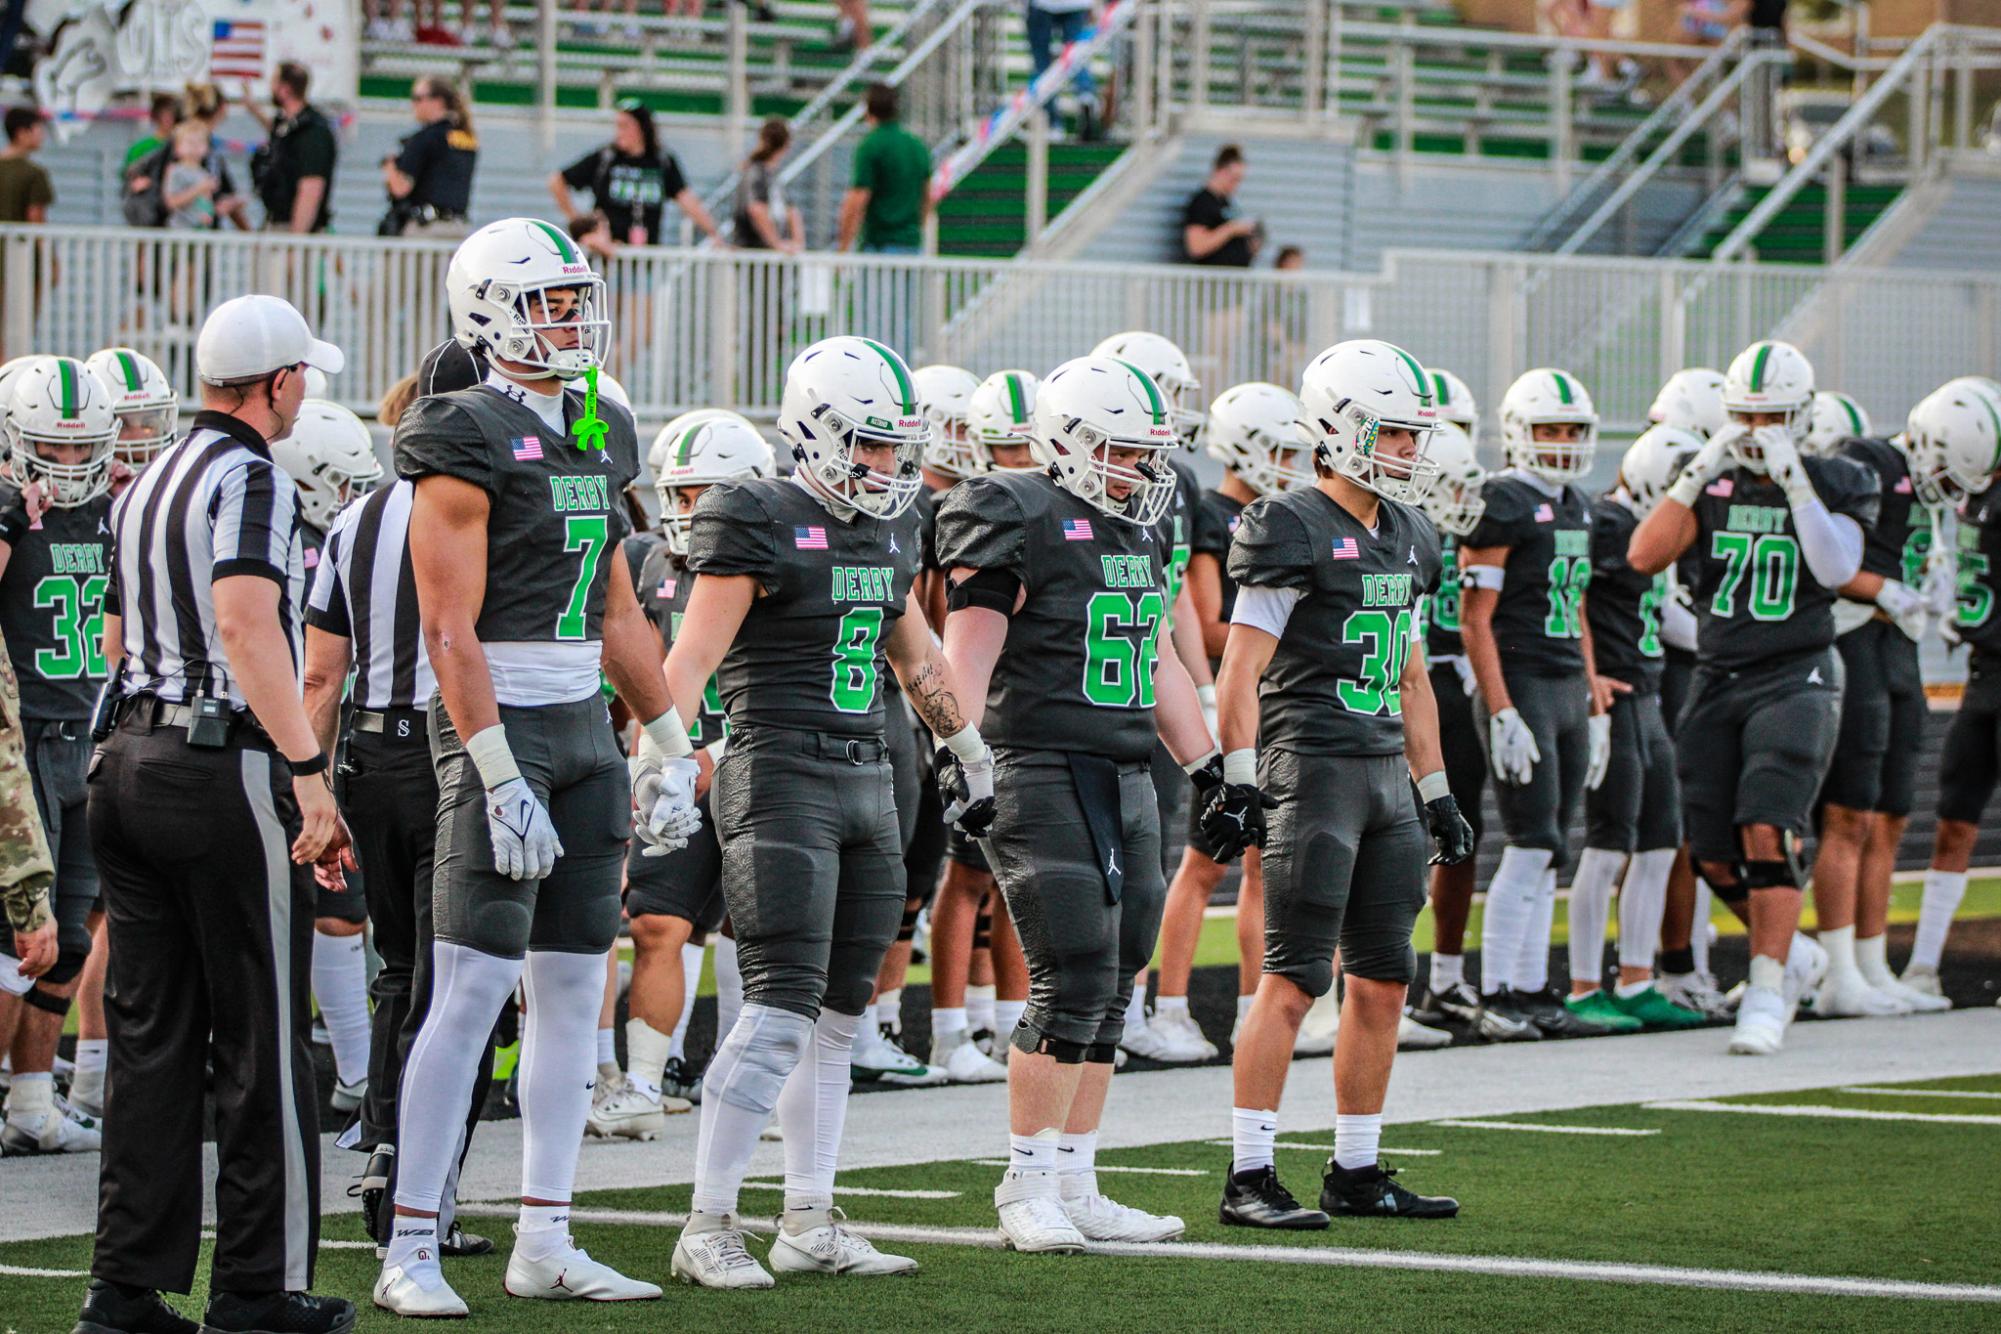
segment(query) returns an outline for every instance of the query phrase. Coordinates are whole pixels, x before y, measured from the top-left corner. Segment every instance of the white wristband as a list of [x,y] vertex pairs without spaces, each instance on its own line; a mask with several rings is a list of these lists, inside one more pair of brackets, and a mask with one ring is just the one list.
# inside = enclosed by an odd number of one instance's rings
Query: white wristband
[[1206,750],[1198,759],[1182,765],[1184,772],[1192,776],[1211,762],[1217,755],[1218,751],[1214,746]]
[[1503,590],[1505,583],[1505,568],[1500,566],[1484,565],[1472,565],[1464,568],[1461,573],[1461,583],[1463,587],[1487,589],[1498,593]]
[[963,763],[973,763],[979,760],[985,751],[985,744],[977,728],[970,723],[949,737],[937,738],[939,744],[950,752]]
[[480,775],[484,788],[491,790],[507,782],[521,777],[502,725],[497,723],[465,739],[465,749]]
[[1697,503],[1708,481],[1698,471],[1688,470],[1678,476],[1668,492],[1666,498],[1692,510]]
[[1254,748],[1243,748],[1226,753],[1223,758],[1224,780],[1231,785],[1255,785],[1257,780],[1256,765],[1256,752]]
[[1418,779],[1416,785],[1421,800],[1427,805],[1439,798],[1451,795],[1447,775],[1443,769],[1426,774]]
[[656,752],[665,758],[681,758],[692,754],[692,744],[676,710],[670,707],[659,716],[642,724],[641,755]]

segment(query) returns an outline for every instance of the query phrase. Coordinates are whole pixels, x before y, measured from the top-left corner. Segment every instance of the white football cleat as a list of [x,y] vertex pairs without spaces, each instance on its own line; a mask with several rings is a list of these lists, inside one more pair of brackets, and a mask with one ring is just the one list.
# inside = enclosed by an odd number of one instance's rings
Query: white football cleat
[[1142,1053],[1136,1045],[1128,1048],[1136,1054],[1144,1054],[1159,1062],[1173,1064],[1199,1063],[1214,1059],[1219,1054],[1216,1046],[1208,1040],[1190,1013],[1185,1008],[1171,1011],[1157,1011],[1146,1026],[1146,1044],[1151,1049]]
[[880,1252],[870,1241],[845,1227],[845,1215],[838,1209],[802,1211],[796,1216],[787,1213],[780,1222],[802,1224],[797,1233],[782,1226],[770,1249],[771,1268],[779,1272],[832,1274],[850,1276],[891,1276],[917,1273],[917,1260]]
[[934,1036],[930,1066],[943,1069],[949,1082],[967,1084],[1003,1082],[1007,1079],[1007,1065],[982,1052],[974,1044],[968,1031],[962,1031]]
[[1177,1216],[1158,1216],[1116,1202],[1094,1190],[1087,1179],[1081,1176],[1059,1176],[1059,1196],[1063,1212],[1080,1235],[1088,1241],[1151,1242],[1171,1240],[1182,1235],[1187,1224]]
[[1748,987],[1744,993],[1729,1048],[1731,1054],[1754,1055],[1769,1055],[1777,1053],[1782,1046],[1789,1008],[1785,998],[1779,991],[1768,987]]
[[1062,1200],[1055,1174],[1018,1175],[1010,1170],[995,1189],[994,1196],[1003,1247],[1025,1253],[1077,1253],[1085,1250],[1086,1238],[1069,1217]]
[[1892,974],[1885,978],[1872,979],[1872,984],[1877,990],[1890,996],[1907,1007],[1908,1013],[1936,1013],[1948,1011],[1952,1008],[1950,1000],[1939,994],[1925,992],[1908,985],[1901,979]]
[[1658,989],[1671,1002],[1683,1008],[1695,1011],[1712,1020],[1730,1018],[1734,1008],[1716,985],[1714,979],[1703,973],[1695,972],[1687,974],[1661,974],[1657,980]]
[[716,1289],[768,1289],[775,1286],[775,1279],[750,1254],[735,1215],[707,1215],[695,1213],[677,1241],[671,1260],[671,1274],[685,1283]]
[[42,1111],[23,1115],[10,1112],[0,1133],[0,1145],[10,1154],[40,1154],[93,1152],[101,1150],[101,1130],[91,1118],[65,1114],[65,1109],[53,1104]]
[[1453,1035],[1443,1029],[1422,1024],[1406,1012],[1400,1019],[1397,1045],[1400,1050],[1426,1050],[1450,1046]]
[[655,1140],[664,1130],[666,1113],[661,1103],[622,1078],[608,1088],[601,1083],[586,1123],[586,1136],[609,1139],[624,1138],[643,1141]]
[[1910,992],[1936,1003],[1924,1005],[1919,1008],[1933,1011],[1951,1008],[1952,1002],[1944,994],[1936,967],[1914,964],[1908,966],[1899,979],[1900,985]]
[[1791,941],[1783,978],[1783,1024],[1791,1024],[1801,1002],[1813,997],[1827,976],[1830,961],[1826,949],[1810,938],[1796,932]]
[[517,1240],[506,1269],[502,1287],[509,1296],[548,1300],[585,1300],[601,1302],[616,1302],[655,1299],[663,1296],[660,1286],[625,1276],[592,1258],[566,1235],[561,1248],[553,1254],[538,1259],[524,1254],[517,1224]]
[[1894,996],[1871,985],[1860,972],[1843,970],[1829,975],[1819,986],[1813,997],[1812,1010],[1816,1016],[1832,1018],[1890,1017],[1911,1013],[1913,1008]]
[[852,1073],[859,1079],[877,1081],[888,1085],[912,1087],[934,1086],[947,1082],[948,1076],[944,1070],[928,1065],[907,1053],[893,1037],[872,1025],[865,1024],[851,1051]]
[[341,1082],[337,1079],[330,1097],[330,1106],[336,1113],[351,1113],[359,1108],[366,1096],[369,1081],[365,1076],[351,1084]]
[[373,1288],[373,1305],[403,1317],[414,1318],[462,1318],[468,1315],[468,1306],[443,1277],[434,1258],[427,1264],[411,1269],[400,1266],[384,1266]]

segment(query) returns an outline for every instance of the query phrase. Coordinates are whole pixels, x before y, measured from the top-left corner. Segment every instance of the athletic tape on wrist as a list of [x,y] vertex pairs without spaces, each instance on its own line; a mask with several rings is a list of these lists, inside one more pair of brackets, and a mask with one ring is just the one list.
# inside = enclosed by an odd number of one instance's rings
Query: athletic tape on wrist
[[642,724],[641,752],[645,755],[650,747],[666,758],[681,758],[692,754],[692,744],[676,710],[671,707],[659,716]]
[[1220,752],[1212,746],[1197,759],[1182,765],[1183,771],[1191,776],[1209,764]]
[[502,725],[497,723],[465,739],[465,749],[480,775],[484,787],[490,790],[521,776]]
[[978,761],[985,751],[985,744],[977,728],[968,723],[959,731],[948,737],[937,738],[940,745],[951,752],[960,762],[969,764]]
[[1243,748],[1226,753],[1223,758],[1224,777],[1226,782],[1235,785],[1255,785],[1257,780],[1256,765],[1256,752],[1254,748]]
[[1444,770],[1438,770],[1424,775],[1418,779],[1416,785],[1421,800],[1427,805],[1437,799],[1451,795],[1448,777]]

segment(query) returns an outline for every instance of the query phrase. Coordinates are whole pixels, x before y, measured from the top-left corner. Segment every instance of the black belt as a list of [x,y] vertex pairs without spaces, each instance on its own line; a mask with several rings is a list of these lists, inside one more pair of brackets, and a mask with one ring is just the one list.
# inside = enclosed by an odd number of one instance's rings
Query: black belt
[[841,760],[856,765],[881,762],[888,757],[888,746],[881,737],[859,738],[788,729],[760,727],[739,729],[732,735],[731,746],[771,745],[794,750],[813,757]]
[[427,739],[427,715],[425,710],[407,707],[399,707],[381,711],[356,710],[351,717],[351,728],[354,732],[381,735],[394,739]]
[[[143,734],[164,728],[187,728],[195,719],[193,706],[186,703],[167,701],[155,695],[143,694],[126,698],[119,705],[117,727],[128,728]],[[231,744],[277,752],[277,746],[248,709],[232,710]]]

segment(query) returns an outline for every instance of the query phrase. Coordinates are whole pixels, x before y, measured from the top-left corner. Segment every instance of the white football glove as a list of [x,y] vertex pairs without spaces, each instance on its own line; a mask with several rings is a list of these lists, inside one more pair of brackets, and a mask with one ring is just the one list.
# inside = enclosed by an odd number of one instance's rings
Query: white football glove
[[1608,713],[1588,717],[1588,741],[1587,764],[1585,783],[1588,790],[1595,791],[1601,786],[1608,772],[1611,755],[1611,718]]
[[1712,437],[1685,464],[1668,493],[1668,498],[1692,509],[1707,485],[1731,466],[1733,459],[1730,447],[1747,432],[1740,424],[1732,423]]
[[628,761],[635,813],[635,834],[647,845],[642,856],[661,857],[685,847],[701,826],[702,816],[695,795],[700,765],[691,757],[669,758],[655,754],[633,755]]
[[1453,665],[1458,675],[1464,694],[1470,698],[1476,694],[1478,688],[1477,675],[1469,658],[1463,655],[1453,659]]
[[991,748],[983,747],[980,757],[972,762],[958,761],[958,767],[963,780],[963,791],[955,796],[944,812],[943,819],[947,825],[955,825],[967,811],[982,801],[991,802],[994,796],[994,782],[995,760]]
[[1797,446],[1789,430],[1780,425],[1758,427],[1752,436],[1762,451],[1769,477],[1784,489],[1791,503],[1800,504],[1815,498]]
[[523,778],[515,777],[486,792],[486,809],[496,871],[515,880],[541,880],[550,874],[563,850],[546,808]]
[[1933,563],[1919,592],[1928,611],[1942,618],[1954,615],[1957,599],[1957,571],[1950,559],[1940,559]]
[[1509,707],[1490,717],[1490,754],[1496,780],[1520,786],[1530,781],[1535,764],[1540,762],[1539,748],[1532,732],[1515,708]]
[[1924,634],[1930,608],[1924,595],[1897,580],[1885,579],[1875,599],[1877,606],[1891,617],[1901,632],[1914,642],[1921,640]]

